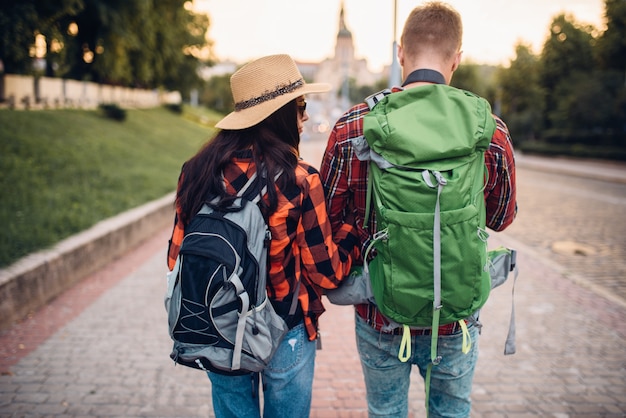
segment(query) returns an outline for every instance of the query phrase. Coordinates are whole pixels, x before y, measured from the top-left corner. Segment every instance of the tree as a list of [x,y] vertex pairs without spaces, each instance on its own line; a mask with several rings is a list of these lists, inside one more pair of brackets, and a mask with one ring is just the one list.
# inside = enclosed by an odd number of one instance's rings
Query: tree
[[349,82],[348,94],[351,105],[361,103],[369,96],[375,93],[382,91],[388,87],[388,81],[386,78],[382,78],[377,81],[371,85],[358,85],[356,79],[350,77]]
[[[54,34],[57,38],[59,29],[58,24],[64,17],[74,15],[82,9],[83,5],[82,0],[61,0],[53,2],[48,2],[44,0],[32,0],[10,1],[0,1],[0,59],[6,73],[28,74],[32,73],[33,47],[36,35],[41,34],[48,37]],[[53,44],[48,42],[47,49],[53,48]]]
[[597,40],[596,51],[597,60],[600,70],[598,75],[601,79],[604,91],[608,99],[604,101],[611,104],[608,120],[604,125],[606,133],[614,138],[613,144],[626,148],[626,2],[622,0],[605,0],[605,9],[606,29]]
[[230,74],[212,76],[205,84],[203,88],[200,100],[202,104],[215,111],[224,114],[228,113],[234,109],[234,105],[230,88]]
[[46,76],[59,76],[134,87],[154,88],[161,87],[179,90],[184,94],[200,82],[196,72],[201,51],[210,45],[205,36],[209,26],[207,15],[196,15],[186,8],[186,0],[62,0],[51,2],[44,0],[24,0],[9,2],[0,9],[0,56],[6,72],[21,73],[32,73],[31,51],[36,36],[43,35],[46,40]]
[[624,22],[626,22],[626,6],[624,1],[606,0],[607,30],[596,39],[593,34],[597,31],[591,26],[580,26],[570,17],[564,15],[556,16],[550,27],[550,35],[544,45],[540,60],[539,83],[544,92],[544,124],[541,137],[548,142],[559,142],[571,146],[578,144],[597,146],[602,145],[622,147],[626,146],[626,86],[624,82],[626,59],[624,55]]
[[[205,37],[210,24],[208,16],[195,14],[182,7],[174,8],[171,4],[169,9],[157,11],[157,15],[163,19],[159,22],[161,28],[157,35],[157,50],[162,50],[161,54],[154,54],[155,61],[153,65],[160,68],[156,81],[165,88],[179,90],[185,99],[187,98],[192,87],[201,85],[201,80],[198,74],[200,55],[205,48],[210,48],[210,44]],[[180,0],[168,0],[169,3],[186,3]],[[158,1],[159,7],[164,7],[167,2]]]
[[603,34],[599,37],[596,48],[599,62],[602,69],[607,70],[615,70],[621,72],[626,78],[626,2],[622,0],[605,0],[605,16],[607,28]]
[[494,74],[496,71],[496,67],[488,65],[481,65],[470,62],[463,62],[454,73],[451,82],[452,86],[469,91],[482,97],[488,100],[494,108],[497,107],[496,98],[496,91],[494,87]]
[[454,73],[451,81],[451,85],[458,88],[466,90],[471,91],[477,94],[482,95],[478,90],[482,90],[479,79],[477,65],[470,63],[462,63],[457,69]]
[[195,66],[198,62],[195,53],[208,44],[205,36],[209,25],[208,16],[196,15],[184,8],[184,0],[85,0],[85,9],[75,18],[78,29],[73,39],[73,57],[70,76],[79,79],[89,78],[95,81],[152,88],[162,86],[169,88],[179,88],[198,81]]
[[513,138],[523,141],[523,140],[536,137],[542,128],[543,102],[543,95],[539,83],[539,62],[538,57],[534,55],[530,46],[519,42],[515,47],[516,55],[511,62],[509,68],[501,68],[497,76],[500,88],[499,95],[502,115],[506,120]]
[[556,103],[555,108],[551,109],[548,115],[553,127],[573,138],[582,136],[591,131],[600,131],[607,127],[611,120],[613,107],[613,100],[606,100],[612,96],[609,84],[602,76],[601,72],[594,72],[591,77],[588,72],[578,72],[571,75],[568,83],[560,83],[555,90],[555,95],[560,98]]
[[[554,94],[561,83],[571,83],[570,77],[574,74],[591,72],[595,65],[593,51],[594,39],[592,35],[593,27],[578,25],[572,17],[562,14],[554,18],[550,26],[550,34],[543,47],[540,62],[539,83],[545,93],[544,103],[547,113],[557,108],[557,102],[562,99]],[[546,117],[543,121],[548,128],[552,126],[551,121]]]

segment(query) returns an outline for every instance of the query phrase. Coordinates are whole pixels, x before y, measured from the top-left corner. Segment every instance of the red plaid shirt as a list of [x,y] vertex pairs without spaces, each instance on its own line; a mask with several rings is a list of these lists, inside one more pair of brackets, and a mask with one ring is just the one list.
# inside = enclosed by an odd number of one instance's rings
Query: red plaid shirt
[[[368,106],[362,103],[353,107],[338,120],[330,135],[322,163],[321,172],[322,181],[327,192],[329,214],[333,231],[338,230],[351,207],[355,208],[356,222],[362,250],[367,247],[370,237],[369,231],[376,231],[376,222],[373,208],[370,212],[368,230],[362,228],[365,216],[368,170],[369,161],[361,161],[357,158],[352,146],[352,139],[363,135],[363,116],[369,112]],[[497,127],[489,147],[485,154],[485,160],[488,172],[487,184],[484,190],[487,216],[486,223],[491,230],[501,231],[511,224],[517,213],[515,178],[515,164],[512,144],[508,129],[503,121],[495,117]],[[378,329],[387,324],[387,320],[374,305],[356,305],[357,313],[371,325]],[[456,323],[440,327],[439,334],[444,335],[456,332]],[[354,262],[362,263],[361,255],[357,254]],[[394,88],[395,93],[401,88]]]
[[[268,294],[274,305],[279,305],[283,300],[290,302],[298,281],[301,281],[298,297],[305,324],[310,340],[314,340],[317,335],[318,318],[324,311],[321,297],[323,290],[336,288],[345,275],[349,273],[351,262],[348,256],[358,241],[354,227],[350,224],[338,225],[333,239],[330,222],[327,213],[325,196],[318,171],[305,162],[300,162],[296,169],[296,184],[284,190],[277,189],[279,196],[278,210],[269,217],[269,226],[272,237],[270,245],[268,289]],[[233,184],[245,184],[247,180],[256,170],[250,157],[235,159],[231,165],[226,168],[224,174],[227,190],[231,194],[236,194]],[[168,253],[168,268],[173,269],[184,235],[184,226],[180,220],[178,204],[177,213]]]

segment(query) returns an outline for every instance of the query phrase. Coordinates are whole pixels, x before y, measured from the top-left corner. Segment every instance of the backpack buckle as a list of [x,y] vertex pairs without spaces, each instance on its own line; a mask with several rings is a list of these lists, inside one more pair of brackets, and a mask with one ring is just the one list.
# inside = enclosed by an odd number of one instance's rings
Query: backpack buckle
[[265,248],[269,248],[269,244],[270,244],[272,238],[271,233],[272,232],[268,229],[267,231],[266,229],[264,241],[264,246]]
[[387,240],[389,236],[387,227],[384,229],[375,233],[372,238],[373,241],[383,240]]

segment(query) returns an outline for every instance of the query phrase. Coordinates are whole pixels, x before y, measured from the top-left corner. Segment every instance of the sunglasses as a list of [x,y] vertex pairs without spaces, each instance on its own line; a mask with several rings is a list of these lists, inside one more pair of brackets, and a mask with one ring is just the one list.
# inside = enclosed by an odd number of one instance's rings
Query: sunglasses
[[302,116],[305,112],[306,111],[307,103],[305,99],[303,98],[299,98],[296,102],[298,109]]

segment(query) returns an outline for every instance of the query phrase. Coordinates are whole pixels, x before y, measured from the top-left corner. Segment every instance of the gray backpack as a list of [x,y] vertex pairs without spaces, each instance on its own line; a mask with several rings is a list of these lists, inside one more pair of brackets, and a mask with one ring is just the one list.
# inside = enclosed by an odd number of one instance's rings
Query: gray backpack
[[[266,290],[267,270],[267,254],[271,237],[269,229],[257,204],[266,189],[258,192],[256,174],[245,185],[232,203],[225,207],[214,201],[206,203],[185,229],[185,233],[174,269],[167,274],[167,293],[165,297],[165,306],[168,313],[169,334],[174,344],[170,356],[176,363],[198,369],[226,374],[241,374],[261,371],[266,367],[287,330],[287,324],[275,311],[267,296]],[[297,302],[297,297],[293,297],[292,312]]]

